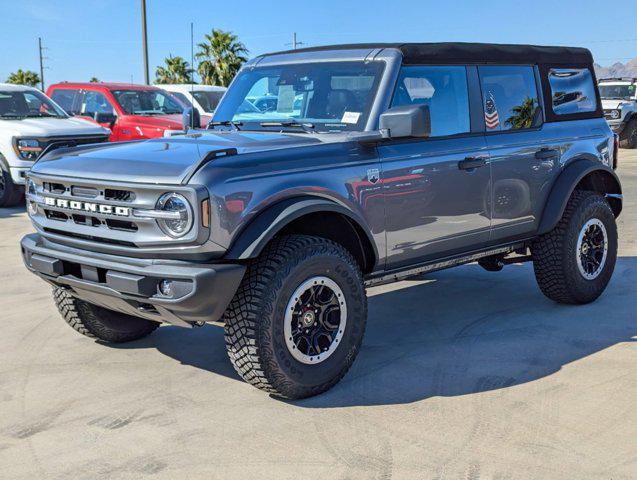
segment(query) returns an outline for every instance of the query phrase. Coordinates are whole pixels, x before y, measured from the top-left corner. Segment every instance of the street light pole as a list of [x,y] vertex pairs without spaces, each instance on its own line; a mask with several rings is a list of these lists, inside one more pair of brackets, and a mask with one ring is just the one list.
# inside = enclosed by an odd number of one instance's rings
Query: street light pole
[[146,0],[141,0],[142,26],[143,48],[144,70],[144,74],[145,84],[148,85],[149,83],[149,77],[148,54],[147,29],[146,14]]

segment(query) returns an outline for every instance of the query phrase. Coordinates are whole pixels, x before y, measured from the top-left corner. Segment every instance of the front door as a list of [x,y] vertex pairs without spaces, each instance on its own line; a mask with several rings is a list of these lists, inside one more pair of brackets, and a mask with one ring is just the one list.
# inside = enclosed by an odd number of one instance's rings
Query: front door
[[473,131],[470,111],[469,86],[472,82],[471,74],[465,66],[403,66],[391,106],[425,104],[429,106],[431,118],[431,136],[427,139],[396,140],[380,146],[381,176],[386,208],[387,258],[386,268],[391,269],[465,251],[490,241],[490,194],[491,168],[484,135]]

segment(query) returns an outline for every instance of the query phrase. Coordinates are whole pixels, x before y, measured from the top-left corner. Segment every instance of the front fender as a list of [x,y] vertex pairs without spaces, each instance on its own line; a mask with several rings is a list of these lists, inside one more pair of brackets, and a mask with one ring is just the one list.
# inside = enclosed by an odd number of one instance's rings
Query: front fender
[[613,201],[613,210],[616,217],[620,214],[622,206],[622,191],[620,182],[616,174],[611,168],[604,165],[598,161],[586,158],[582,158],[573,161],[565,168],[554,183],[545,206],[539,228],[538,234],[543,234],[549,232],[555,227],[562,217],[569,199],[577,186],[589,177],[595,190],[607,195],[612,195]]
[[238,260],[243,260],[257,257],[268,243],[280,230],[293,221],[307,214],[319,212],[332,212],[342,214],[357,224],[366,235],[374,250],[375,257],[378,258],[375,244],[365,222],[354,212],[341,205],[327,199],[306,196],[286,199],[273,205],[262,212],[243,229],[239,232],[237,236],[232,242],[225,259]]

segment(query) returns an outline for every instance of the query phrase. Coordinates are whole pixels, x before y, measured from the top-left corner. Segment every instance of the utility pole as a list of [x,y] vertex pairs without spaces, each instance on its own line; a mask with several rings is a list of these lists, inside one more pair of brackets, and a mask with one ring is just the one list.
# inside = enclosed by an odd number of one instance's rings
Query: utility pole
[[43,52],[42,41],[41,37],[38,37],[39,53],[40,75],[41,87],[41,91],[43,92],[45,91],[44,76],[43,71],[44,73],[43,58]]
[[297,40],[297,33],[295,32],[293,32],[293,39],[292,44],[291,44],[294,50],[296,50],[298,46],[302,45],[305,43],[298,41]]
[[144,69],[144,74],[145,84],[148,85],[149,83],[149,77],[148,54],[147,32],[146,11],[146,0],[141,0],[142,26],[143,47]]

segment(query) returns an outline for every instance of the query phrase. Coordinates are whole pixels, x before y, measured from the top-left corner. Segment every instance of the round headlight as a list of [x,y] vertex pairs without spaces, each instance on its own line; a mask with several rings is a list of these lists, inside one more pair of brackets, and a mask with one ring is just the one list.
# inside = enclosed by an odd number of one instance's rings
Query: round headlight
[[611,113],[611,117],[614,119],[616,119],[620,117],[620,111],[618,110],[612,110]]
[[170,213],[171,215],[157,220],[158,224],[163,232],[174,238],[182,237],[189,232],[193,224],[193,214],[191,206],[185,197],[177,193],[171,192],[161,196],[157,203],[157,209],[163,212]]

